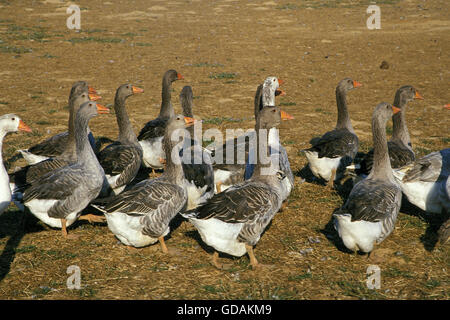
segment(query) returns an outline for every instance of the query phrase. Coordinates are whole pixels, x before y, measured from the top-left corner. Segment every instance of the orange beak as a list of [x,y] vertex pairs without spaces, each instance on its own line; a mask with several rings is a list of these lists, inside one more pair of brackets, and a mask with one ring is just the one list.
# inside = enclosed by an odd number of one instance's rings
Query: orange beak
[[282,110],[281,111],[281,119],[284,120],[291,120],[295,118],[286,112]]
[[283,90],[279,89],[277,89],[275,93],[276,96],[285,96],[286,94],[287,93]]
[[92,87],[90,86],[88,86],[88,93],[91,94],[97,94],[96,90]]
[[133,94],[143,93],[144,91],[143,89],[138,87],[132,86],[132,90]]
[[401,109],[394,106],[392,106],[393,114],[395,114],[401,111]]
[[415,93],[414,99],[424,100],[423,96],[421,96],[419,92],[416,90]]
[[353,81],[353,84],[354,88],[357,88],[362,86],[363,85],[359,82],[355,81]]
[[193,118],[189,117],[184,117],[185,122],[186,126],[190,126],[194,124],[197,121]]
[[446,104],[445,106],[444,104],[444,108],[448,109],[449,111],[450,109],[450,104]]
[[89,99],[92,101],[96,101],[101,99],[102,97],[98,95],[93,93],[89,93],[88,96],[89,94]]
[[19,124],[18,128],[20,131],[31,132],[32,132],[31,128],[27,125],[21,120],[19,120]]
[[102,105],[97,103],[96,105],[97,109],[97,112],[100,114],[106,114],[110,112],[110,110],[106,107]]
[[185,78],[179,73],[177,73],[177,80],[182,80]]
[[278,79],[278,82],[280,86],[285,82],[281,79]]

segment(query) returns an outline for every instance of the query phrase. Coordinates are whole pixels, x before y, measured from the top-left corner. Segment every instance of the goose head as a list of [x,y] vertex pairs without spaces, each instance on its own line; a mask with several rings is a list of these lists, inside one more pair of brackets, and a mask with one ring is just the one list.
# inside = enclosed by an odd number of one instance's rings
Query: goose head
[[184,78],[181,74],[176,71],[176,70],[171,69],[167,71],[166,72],[163,78],[171,83],[177,80],[183,80]]
[[269,106],[264,108],[259,112],[257,120],[257,124],[259,124],[259,129],[269,129],[278,127],[280,125],[282,117],[281,116],[281,111],[279,107],[273,106]]
[[375,119],[375,118],[379,120],[380,122],[385,124],[392,116],[392,115],[397,113],[401,111],[401,109],[394,106],[388,103],[384,102],[382,102],[376,106],[375,110],[373,114],[373,118]]
[[0,117],[0,132],[1,132],[3,136],[8,133],[11,132],[25,131],[26,132],[32,132],[32,131],[21,119],[21,118],[14,114],[6,114]]
[[401,87],[397,90],[396,95],[400,99],[395,99],[398,101],[402,101],[407,102],[411,101],[415,99],[423,100],[424,99],[420,94],[413,86],[410,85],[406,85]]
[[117,91],[116,95],[121,98],[124,99],[125,99],[135,94],[143,93],[144,91],[143,89],[132,85],[132,84],[127,83],[120,86],[117,90]]
[[109,113],[110,110],[104,106],[92,101],[87,101],[82,104],[79,109],[77,113],[78,115],[86,119],[90,119],[98,115],[98,114],[102,114]]
[[263,91],[264,89],[265,88],[270,89],[270,93],[274,95],[282,95],[282,96],[286,94],[283,90],[279,89],[280,86],[283,82],[283,80],[276,78],[278,77],[271,76],[266,78],[263,84]]
[[350,78],[345,78],[339,82],[337,88],[341,90],[342,91],[346,92],[355,88],[361,87],[362,85],[360,82],[353,80]]

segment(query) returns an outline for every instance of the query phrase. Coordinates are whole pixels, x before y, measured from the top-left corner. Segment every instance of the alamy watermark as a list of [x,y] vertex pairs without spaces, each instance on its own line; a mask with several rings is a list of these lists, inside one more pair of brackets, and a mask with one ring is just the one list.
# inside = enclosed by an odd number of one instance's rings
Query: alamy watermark
[[75,265],[70,265],[67,269],[66,273],[71,275],[67,278],[66,285],[67,283],[67,288],[71,290],[75,289],[80,290],[81,288],[81,268]]
[[81,14],[79,6],[77,5],[72,4],[67,8],[66,13],[72,15],[67,18],[66,23],[68,29],[73,30],[73,29],[80,30],[81,28]]
[[365,273],[369,276],[368,277],[366,281],[366,285],[368,289],[380,289],[381,287],[381,270],[379,266],[375,265],[369,265]]
[[375,5],[371,5],[367,7],[366,13],[371,14],[367,20],[366,25],[369,30],[380,29],[381,29],[381,10],[379,6]]

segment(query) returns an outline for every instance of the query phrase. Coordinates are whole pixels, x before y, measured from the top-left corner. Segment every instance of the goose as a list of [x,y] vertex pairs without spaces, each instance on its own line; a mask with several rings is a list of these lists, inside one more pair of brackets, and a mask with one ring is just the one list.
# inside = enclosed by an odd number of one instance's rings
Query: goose
[[[204,204],[192,210],[180,214],[186,218],[195,226],[204,242],[215,249],[212,259],[213,265],[219,269],[223,267],[218,260],[220,251],[238,257],[248,253],[251,265],[253,269],[259,268],[259,264],[253,252],[253,247],[259,240],[262,233],[280,208],[282,203],[282,192],[277,173],[279,168],[272,164],[268,148],[268,130],[279,125],[281,121],[280,108],[272,106],[263,108],[257,116],[255,130],[258,134],[256,140],[265,142],[258,145],[259,155],[263,157],[265,161],[260,158],[254,169],[253,176],[249,179],[230,187],[224,191],[216,194]],[[263,140],[264,130],[266,134]]]
[[333,214],[334,220],[334,226],[347,249],[357,252],[359,250],[369,254],[373,251],[374,243],[380,244],[393,230],[401,204],[402,195],[401,190],[392,173],[388,152],[386,134],[386,124],[389,118],[394,114],[401,110],[387,103],[384,102],[377,105],[373,113],[372,122],[372,127],[374,150],[374,162],[370,173],[367,178],[355,184],[345,204]]
[[80,216],[81,212],[91,201],[97,197],[101,190],[104,179],[104,172],[97,159],[86,135],[89,120],[101,112],[106,114],[110,110],[89,100],[83,104],[78,111],[75,117],[75,132],[77,159],[76,162],[57,169],[42,176],[34,181],[29,188],[26,189],[23,195],[23,203],[30,211],[35,216],[49,226],[56,228],[61,228],[63,237],[68,239],[75,237],[67,233],[67,228],[75,222]]
[[[275,158],[271,161],[276,161],[280,167],[280,172],[282,176],[281,185],[283,192],[283,202],[287,199],[294,185],[294,176],[291,169],[286,149],[281,144],[279,138],[279,132],[277,128],[271,128],[269,131],[269,143],[271,156]],[[263,84],[258,87],[255,97],[255,114],[261,110],[264,106],[275,106],[275,96],[278,93],[273,94],[273,90],[267,89],[276,82],[277,78],[273,77],[268,77]],[[254,167],[254,153],[249,151],[249,157],[245,168],[244,179],[248,179],[252,176]],[[281,116],[282,120],[292,120],[294,118],[281,110]],[[282,90],[281,95],[286,94]],[[277,80],[281,82],[281,79]],[[257,104],[256,101],[260,101]]]
[[[412,147],[409,133],[407,128],[405,116],[408,102],[417,99],[423,100],[424,99],[414,87],[410,85],[406,85],[399,88],[396,92],[393,105],[401,109],[401,112],[394,115],[392,119],[393,123],[393,132],[392,137],[388,142],[388,150],[392,168],[396,169],[413,162],[415,159],[415,155]],[[360,163],[353,166],[348,166],[347,168],[352,169],[354,167],[359,175],[367,175],[370,171],[373,161],[373,148],[368,153],[364,155],[362,160]]]
[[[251,130],[242,136],[226,141],[220,148],[216,148],[212,150],[211,154],[213,161],[215,188],[217,194],[235,184],[243,181],[245,177],[246,163],[248,162],[250,151],[250,141],[255,141],[256,136],[255,131]],[[258,86],[255,96],[254,104],[255,120],[263,106],[275,106],[275,95],[286,95],[284,91],[279,89],[279,85],[284,81],[275,77],[268,77],[262,85]],[[275,143],[279,146],[278,136],[276,130],[269,130],[269,144],[274,145]],[[233,159],[228,159],[227,151],[230,144],[233,148]],[[282,120],[288,120],[293,118],[284,111],[281,111]],[[239,163],[238,158],[241,152],[245,152],[244,156],[243,163]],[[252,176],[250,167],[248,177]]]
[[168,250],[163,238],[170,232],[169,224],[176,214],[185,208],[187,201],[187,192],[183,182],[184,176],[180,158],[176,156],[181,145],[172,140],[173,133],[177,130],[182,129],[187,125],[193,124],[194,119],[177,115],[169,119],[165,129],[163,145],[166,156],[166,167],[162,175],[154,179],[147,179],[138,183],[131,188],[114,197],[103,207],[94,205],[105,214],[109,229],[124,245],[135,247],[144,247],[159,241],[163,252],[167,254]]
[[[31,165],[47,159],[50,157],[55,157],[61,155],[67,145],[69,137],[73,137],[75,119],[75,113],[73,107],[73,101],[76,96],[87,90],[90,100],[96,101],[102,98],[98,95],[95,89],[90,86],[84,81],[79,81],[74,83],[69,94],[69,103],[68,101],[69,110],[68,131],[57,134],[25,150],[18,150],[21,154],[27,163]],[[87,132],[88,130],[89,141],[95,152],[97,152],[95,140],[88,126]]]
[[347,108],[347,103],[346,96],[348,91],[362,86],[360,83],[349,78],[345,78],[339,82],[336,88],[336,97],[338,113],[337,123],[335,129],[326,133],[319,139],[312,143],[312,147],[308,149],[302,150],[305,154],[308,160],[309,166],[314,176],[328,181],[328,186],[333,188],[335,180],[337,180],[341,174],[341,169],[343,169],[352,162],[358,150],[359,145],[359,141],[353,129]]
[[0,169],[0,216],[9,205],[12,199],[12,195],[11,190],[9,184],[9,177],[5,168],[3,161],[2,152],[3,140],[8,133],[20,131],[31,132],[31,130],[21,119],[21,118],[14,114],[5,114],[0,117],[0,158],[1,162]]
[[105,172],[105,182],[99,198],[105,198],[113,194],[117,194],[123,191],[127,184],[131,182],[136,177],[142,162],[143,151],[137,139],[132,127],[126,110],[125,103],[126,99],[132,95],[142,93],[143,89],[134,86],[130,84],[122,84],[116,91],[114,103],[114,108],[119,129],[119,134],[117,140],[100,151],[97,156],[100,164],[103,168]]
[[164,152],[162,146],[162,140],[164,135],[164,131],[168,121],[168,119],[174,116],[174,110],[171,101],[172,82],[184,79],[182,75],[175,70],[172,69],[165,72],[162,82],[162,99],[160,112],[157,118],[146,123],[146,124],[141,130],[138,136],[138,140],[143,150],[143,165],[155,169],[162,169],[164,166]]
[[76,150],[75,134],[74,130],[75,124],[75,116],[81,105],[89,100],[88,91],[86,86],[86,90],[78,94],[74,93],[71,98],[69,104],[72,116],[71,121],[72,124],[69,128],[69,134],[68,134],[64,151],[60,155],[55,157],[51,157],[32,165],[28,165],[9,175],[10,183],[10,188],[13,193],[13,199],[17,206],[22,210],[24,209],[21,203],[23,192],[32,182],[41,176],[56,169],[67,165],[76,162],[77,157]]
[[[186,129],[189,133],[189,138],[185,137],[183,147],[180,151],[180,156],[182,160],[182,165],[185,179],[185,183],[188,196],[187,210],[190,210],[205,202],[214,195],[214,171],[212,165],[212,161],[210,153],[206,149],[202,148],[201,142],[196,139],[194,131],[194,126],[190,126]],[[193,92],[191,86],[184,86],[180,94],[180,99],[184,117],[194,118],[192,110],[193,98]]]
[[427,212],[439,214],[444,210],[450,213],[450,203],[445,196],[445,191],[446,185],[450,172],[450,147],[439,151],[433,152],[421,158],[410,164],[394,170],[393,173],[404,194],[410,203]]

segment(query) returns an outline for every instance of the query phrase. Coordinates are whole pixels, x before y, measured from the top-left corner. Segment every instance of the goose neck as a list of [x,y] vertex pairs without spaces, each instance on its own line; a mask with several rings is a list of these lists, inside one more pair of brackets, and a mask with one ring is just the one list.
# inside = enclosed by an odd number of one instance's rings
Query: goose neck
[[346,91],[338,87],[336,89],[336,98],[338,113],[338,117],[336,127],[336,129],[341,129],[345,128],[352,132],[353,132],[353,130],[348,112],[346,95],[347,95]]
[[137,138],[134,132],[126,110],[125,103],[127,97],[122,96],[116,93],[114,108],[119,129],[119,134],[118,141],[126,143],[133,143],[138,144]]

